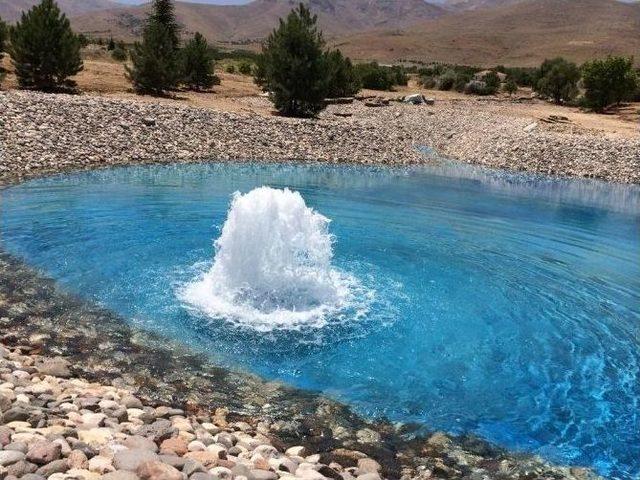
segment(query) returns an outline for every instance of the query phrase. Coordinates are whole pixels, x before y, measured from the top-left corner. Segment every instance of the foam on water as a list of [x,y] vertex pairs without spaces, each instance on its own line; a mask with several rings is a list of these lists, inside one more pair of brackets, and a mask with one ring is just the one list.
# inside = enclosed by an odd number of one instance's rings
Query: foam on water
[[367,310],[367,303],[372,297],[353,276],[332,267],[334,237],[329,232],[329,219],[307,206],[301,195],[291,190],[260,187],[245,194],[235,193],[221,235],[214,243],[215,255],[213,266],[196,280],[182,288],[179,295],[184,302],[207,315],[261,331],[277,329],[299,329],[305,327],[322,327],[328,323],[363,316]]

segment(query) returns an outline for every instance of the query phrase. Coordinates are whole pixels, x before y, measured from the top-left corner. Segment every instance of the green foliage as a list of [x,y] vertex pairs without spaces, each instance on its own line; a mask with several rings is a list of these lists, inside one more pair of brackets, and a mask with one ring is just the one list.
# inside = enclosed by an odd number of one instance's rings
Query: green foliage
[[170,90],[175,89],[180,79],[180,73],[178,53],[178,29],[173,12],[173,5],[170,0],[154,0],[152,13],[148,19],[143,32],[143,38],[141,43],[136,42],[131,53],[131,66],[126,66],[127,76],[132,83],[135,90],[141,94],[150,94],[161,95]]
[[639,86],[638,77],[633,68],[633,58],[610,56],[603,60],[595,60],[584,64],[582,68],[583,82],[585,90],[585,104],[600,113],[608,106],[633,98]]
[[505,67],[505,71],[502,73],[506,73],[508,78],[511,78],[518,86],[527,87],[533,87],[538,79],[538,69],[529,67]]
[[182,63],[182,80],[187,87],[194,90],[208,89],[214,85],[219,84],[220,80],[214,73],[214,65],[211,53],[206,40],[198,31],[194,36],[185,46],[181,53]]
[[4,21],[0,18],[0,61],[1,61],[3,57],[3,52],[5,51],[7,36],[8,38],[8,27]]
[[120,41],[115,46],[111,54],[113,59],[117,61],[123,62],[127,60],[128,56],[128,52],[124,42]]
[[314,116],[326,106],[324,100],[328,90],[328,75],[325,67],[324,38],[317,26],[317,19],[303,3],[296,8],[284,19],[280,19],[279,25],[269,36],[263,45],[262,54],[258,62],[255,77],[256,83],[269,92],[271,100],[278,111],[285,115],[303,117]]
[[457,74],[454,70],[450,69],[440,75],[437,82],[437,89],[445,91],[451,90],[456,82],[457,78]]
[[113,51],[116,47],[116,45],[114,40],[111,36],[107,44],[107,50],[109,51]]
[[542,95],[553,100],[556,103],[568,102],[574,99],[578,92],[577,84],[580,79],[580,71],[575,64],[560,57],[553,59],[544,61],[539,70],[539,78],[535,86],[535,90]]
[[355,70],[349,58],[344,57],[339,50],[333,50],[326,53],[325,58],[327,71],[329,76],[328,83],[328,91],[326,96],[330,98],[349,97],[355,95],[361,88],[360,80],[356,74]]
[[88,46],[90,42],[89,38],[85,35],[86,34],[81,33],[79,34],[78,35],[78,40],[82,49]]
[[149,19],[149,23],[163,25],[175,51],[179,48],[179,43],[180,29],[176,20],[174,10],[174,5],[172,0],[153,0],[152,11],[151,15]]
[[495,71],[491,71],[481,78],[485,85],[485,95],[492,95],[498,92],[499,88],[500,88],[501,82],[499,77]]
[[376,62],[356,64],[355,71],[361,83],[363,88],[378,90],[391,90],[394,84],[394,78],[389,68],[380,66]]
[[235,66],[232,64],[231,64],[226,67],[225,71],[230,74],[235,74],[236,70]]
[[82,70],[83,65],[80,55],[80,42],[71,29],[69,21],[53,0],[42,0],[40,4],[23,13],[21,19],[11,30],[11,45],[10,52],[15,69],[19,85],[24,88],[32,88],[49,91],[65,88],[74,87],[76,83],[68,78]]
[[518,86],[516,82],[512,77],[508,77],[503,87],[504,92],[509,94],[509,96],[511,96],[518,91]]
[[252,67],[250,63],[246,62],[242,62],[239,66],[238,70],[240,74],[245,75],[251,75],[252,71]]

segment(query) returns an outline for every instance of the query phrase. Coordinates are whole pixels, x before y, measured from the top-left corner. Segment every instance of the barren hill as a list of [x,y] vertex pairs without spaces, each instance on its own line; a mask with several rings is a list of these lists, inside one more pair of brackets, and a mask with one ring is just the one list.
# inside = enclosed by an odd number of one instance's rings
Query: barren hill
[[[176,2],[176,18],[184,27],[185,33],[199,31],[211,40],[238,42],[249,41],[263,38],[276,26],[278,19],[284,16],[298,4],[298,0],[257,0],[245,5],[229,6]],[[330,36],[339,35],[378,28],[401,29],[425,20],[438,17],[447,12],[441,7],[430,4],[422,0],[307,0],[313,12],[318,14],[322,29]],[[112,35],[119,38],[131,38],[139,35],[141,27],[148,11],[149,5],[119,8],[80,16],[73,19],[74,28],[80,32],[102,35]]]
[[[69,16],[74,16],[98,10],[102,10],[117,7],[116,3],[110,0],[57,0],[58,6]],[[28,10],[35,5],[39,3],[39,0],[0,0],[0,18],[11,23],[19,20],[22,12]]]
[[402,59],[451,62],[480,65],[495,65],[501,63],[512,65],[530,66],[539,64],[544,58],[561,55],[578,62],[611,54],[635,55],[636,61],[640,60],[640,3],[624,3],[613,0],[525,0],[509,5],[484,9],[477,9],[455,13],[430,21],[423,22],[402,32],[386,30],[380,30],[362,33],[341,39],[338,43],[341,49],[353,58],[360,59],[374,58],[383,61],[396,61]]

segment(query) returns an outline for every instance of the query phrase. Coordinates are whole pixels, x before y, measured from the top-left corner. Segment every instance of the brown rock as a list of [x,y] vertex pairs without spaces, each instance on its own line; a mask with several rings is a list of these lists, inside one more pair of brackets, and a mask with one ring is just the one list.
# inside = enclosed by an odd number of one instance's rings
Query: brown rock
[[185,439],[178,437],[175,437],[164,440],[160,446],[161,453],[168,454],[175,454],[181,456],[185,455],[188,451],[188,445]]
[[61,446],[60,444],[44,441],[35,443],[30,449],[27,454],[27,460],[38,465],[43,465],[59,459],[61,455]]
[[83,451],[79,450],[73,450],[69,455],[67,459],[70,469],[88,469],[88,459],[86,455]]
[[214,467],[218,465],[219,459],[217,455],[211,452],[207,451],[198,451],[194,452],[189,452],[183,456],[186,458],[190,458],[199,462],[209,469]]
[[135,473],[143,480],[183,480],[183,474],[175,468],[159,461],[148,461],[141,464]]

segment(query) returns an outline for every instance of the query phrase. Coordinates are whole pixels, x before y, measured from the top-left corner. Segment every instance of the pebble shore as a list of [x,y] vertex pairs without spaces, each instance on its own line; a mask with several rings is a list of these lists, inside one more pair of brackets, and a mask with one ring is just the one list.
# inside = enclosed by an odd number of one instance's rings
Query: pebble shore
[[331,105],[316,121],[217,111],[165,103],[154,103],[89,96],[50,95],[32,92],[0,92],[0,181],[11,181],[25,177],[63,171],[139,163],[183,162],[208,160],[295,161],[396,165],[415,164],[431,160],[418,152],[418,147],[428,146],[438,154],[465,162],[503,169],[556,175],[588,177],[623,183],[640,183],[640,140],[586,132],[573,132],[562,126],[531,125],[531,119],[510,117],[480,106],[480,102],[469,100],[431,105],[413,105],[391,102],[389,106],[373,108],[360,101],[344,105]]

